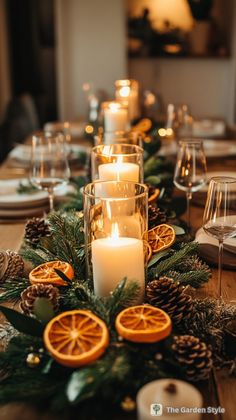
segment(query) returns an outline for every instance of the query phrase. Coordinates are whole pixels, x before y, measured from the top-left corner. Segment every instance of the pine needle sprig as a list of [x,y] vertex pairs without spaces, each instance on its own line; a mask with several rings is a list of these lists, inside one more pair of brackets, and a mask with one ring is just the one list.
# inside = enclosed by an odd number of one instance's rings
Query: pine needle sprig
[[171,278],[175,281],[180,283],[184,285],[192,285],[190,286],[194,288],[198,288],[200,287],[209,280],[210,275],[211,275],[209,271],[203,270],[190,271],[184,272],[180,272],[175,270],[171,270],[165,273],[166,276]]
[[186,244],[184,244],[175,252],[167,258],[164,259],[158,263],[155,267],[150,270],[148,274],[150,279],[151,278],[157,278],[167,272],[173,269],[178,264],[185,258],[191,254],[196,253],[198,246],[197,242],[190,242]]
[[176,265],[176,270],[181,272],[192,271],[194,270],[199,271],[204,271],[209,274],[211,273],[211,271],[209,267],[206,263],[201,260],[197,254],[193,254],[195,255],[191,255],[186,258],[184,258],[182,262]]
[[78,280],[74,280],[70,286],[65,288],[64,292],[61,299],[61,310],[76,309],[86,309],[90,310],[96,314],[104,320],[109,325],[109,315],[105,303],[105,298],[101,298],[95,295],[91,290],[88,285],[84,282],[79,282]]
[[29,246],[25,244],[21,247],[20,251],[20,255],[27,261],[31,262],[34,267],[35,267],[47,261],[51,261],[47,259],[45,254],[39,250],[34,249]]
[[30,285],[29,280],[25,278],[9,278],[11,279],[7,279],[5,283],[3,283],[1,287],[2,287],[3,292],[0,296],[0,303],[5,302],[10,302],[17,303],[17,301],[19,301],[21,293]]
[[[109,389],[114,382],[118,382],[122,383],[129,373],[130,368],[130,364],[128,361],[128,356],[125,350],[118,349],[120,350],[117,352],[111,351],[100,360],[94,363],[91,367],[89,366],[81,370],[73,372],[68,382],[66,391],[67,397],[70,403],[74,404],[95,396],[98,392],[101,394],[106,393],[106,397],[110,393]],[[103,387],[101,387],[101,383],[103,383]]]
[[193,307],[190,318],[184,321],[181,325],[183,332],[194,335],[198,337],[212,345],[214,349],[214,353],[221,356],[224,349],[224,331],[227,324],[230,321],[236,320],[236,309],[235,305],[228,304],[223,302],[218,302],[212,298],[207,298],[205,299],[195,299],[193,302]]
[[85,251],[84,240],[83,219],[77,216],[75,212],[63,213],[54,212],[47,216],[51,231],[51,236],[41,238],[36,248],[31,247],[25,244],[21,250],[21,254],[25,259],[30,261],[35,266],[36,266],[48,261],[57,260],[65,261],[71,264],[75,271],[75,275],[79,278],[83,278],[85,274]]
[[86,282],[75,280],[69,286],[64,288],[61,300],[61,310],[74,309],[87,309],[92,311],[104,320],[110,328],[112,328],[115,316],[123,309],[134,304],[140,292],[140,288],[136,282],[128,282],[124,278],[114,290],[109,297],[102,298],[94,294],[94,293]]
[[107,309],[110,318],[110,322],[112,322],[114,318],[120,311],[129,306],[134,305],[137,300],[138,296],[140,293],[140,288],[137,283],[133,281],[127,282],[127,280],[125,277],[119,284],[108,299],[107,298],[106,305]]

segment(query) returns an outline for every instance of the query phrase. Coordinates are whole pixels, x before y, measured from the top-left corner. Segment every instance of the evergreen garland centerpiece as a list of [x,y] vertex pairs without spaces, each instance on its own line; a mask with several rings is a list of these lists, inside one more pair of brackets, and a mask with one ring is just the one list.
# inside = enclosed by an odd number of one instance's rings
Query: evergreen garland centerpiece
[[[99,297],[94,294],[92,285],[85,280],[85,257],[83,215],[75,212],[50,214],[44,224],[38,221],[33,226],[33,238],[38,237],[30,243],[28,234],[20,252],[21,256],[31,264],[29,275],[20,273],[7,278],[2,285],[3,292],[0,298],[2,312],[15,329],[5,349],[0,354],[0,366],[2,371],[0,403],[29,400],[38,404],[45,403],[49,408],[58,412],[70,411],[79,406],[81,418],[90,414],[94,403],[100,412],[117,409],[128,411],[135,408],[135,395],[142,385],[154,379],[164,377],[181,377],[191,381],[207,379],[214,363],[229,364],[233,367],[233,361],[225,353],[225,330],[229,319],[236,319],[236,308],[223,304],[219,307],[217,303],[209,299],[199,301],[188,294],[188,289],[198,288],[210,278],[209,268],[197,257],[197,244],[193,242],[188,243],[172,242],[169,247],[161,250],[155,235],[167,228],[165,224],[159,223],[159,229],[152,231],[150,245],[152,253],[148,266],[148,282],[146,290],[146,304],[136,306],[139,289],[137,284],[123,279],[109,297]],[[8,301],[19,304],[20,312],[1,304]],[[148,323],[150,319],[158,319],[158,328],[154,328]],[[172,226],[169,232],[182,235],[182,230]],[[218,345],[211,350],[210,345],[216,341]],[[112,390],[115,385],[116,395]]]

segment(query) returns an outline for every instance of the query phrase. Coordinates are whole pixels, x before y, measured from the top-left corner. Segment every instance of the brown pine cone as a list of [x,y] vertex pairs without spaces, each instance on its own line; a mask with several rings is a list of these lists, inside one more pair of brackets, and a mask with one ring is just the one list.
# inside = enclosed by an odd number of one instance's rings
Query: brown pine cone
[[163,210],[152,205],[149,205],[148,208],[148,228],[150,229],[160,224],[166,223],[167,219],[166,212]]
[[56,312],[58,308],[59,302],[59,292],[57,288],[51,285],[37,284],[30,286],[21,293],[21,298],[20,307],[25,314],[28,315],[33,313],[35,300],[38,298],[47,298],[52,304],[54,311]]
[[147,284],[146,291],[147,301],[152,305],[164,310],[170,317],[175,324],[179,324],[182,320],[187,319],[190,317],[193,305],[192,302],[192,297],[184,293],[184,287],[177,283],[173,281],[173,279],[166,277],[162,277]]
[[180,336],[174,336],[173,339],[172,349],[174,353],[174,356],[177,362],[185,369],[188,380],[195,381],[204,380],[208,378],[212,368],[213,363],[212,360],[212,352],[210,346],[203,342],[199,338],[189,335],[184,335]]
[[0,253],[0,281],[3,282],[3,280],[5,273],[7,269],[8,263],[8,255],[6,251],[5,250],[1,250]]
[[51,232],[50,226],[49,225],[43,218],[39,218],[35,217],[27,221],[25,228],[25,240],[30,243],[34,245],[37,245],[41,238],[46,236],[50,236]]
[[13,278],[19,276],[19,277],[23,275],[24,269],[24,263],[23,259],[20,255],[13,251],[9,250],[6,251],[6,252],[8,260],[7,263],[7,267],[4,274],[1,279],[1,283],[5,281],[9,278]]

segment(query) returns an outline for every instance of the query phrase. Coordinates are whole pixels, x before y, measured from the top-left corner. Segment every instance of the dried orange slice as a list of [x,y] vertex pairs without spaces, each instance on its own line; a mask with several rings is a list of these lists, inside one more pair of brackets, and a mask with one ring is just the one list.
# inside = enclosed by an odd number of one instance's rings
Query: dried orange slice
[[150,245],[153,253],[156,253],[169,247],[174,243],[176,235],[174,230],[172,226],[165,224],[161,224],[151,229],[147,232],[147,238]]
[[150,130],[152,126],[152,124],[151,120],[147,118],[144,118],[140,120],[137,124],[132,127],[132,131],[137,131],[146,132]]
[[170,335],[171,329],[171,320],[169,316],[162,310],[154,307],[150,305],[139,305],[137,306],[129,307],[120,312],[117,317],[115,323],[116,329],[119,335],[124,338],[128,340],[133,342],[148,343],[156,342],[161,340],[165,338]]
[[64,312],[52,319],[47,325],[44,331],[44,342],[47,349],[52,356],[59,364],[73,368],[85,365],[94,361],[100,357],[105,351],[109,343],[109,335],[107,326],[102,320],[90,311],[86,310],[74,310],[70,311]]
[[72,267],[69,263],[61,261],[51,261],[42,264],[36,267],[31,271],[29,275],[29,279],[32,284],[44,283],[45,284],[52,284],[58,286],[65,286],[68,284],[55,272],[55,268],[63,272],[70,280],[72,279],[74,275],[74,271]]
[[158,198],[160,194],[160,189],[156,188],[155,188],[151,195],[148,198],[148,203],[150,204],[155,203]]

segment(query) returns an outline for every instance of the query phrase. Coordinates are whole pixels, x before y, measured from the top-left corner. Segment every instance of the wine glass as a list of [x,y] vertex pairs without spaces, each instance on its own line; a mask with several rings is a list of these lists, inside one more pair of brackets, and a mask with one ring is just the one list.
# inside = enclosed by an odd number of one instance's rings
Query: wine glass
[[192,193],[200,190],[202,186],[206,183],[206,160],[202,140],[181,140],[178,144],[177,160],[175,169],[174,178],[174,183],[177,188],[186,192],[187,206],[187,225],[190,233],[190,202],[192,198]]
[[67,155],[64,137],[61,133],[54,134],[48,133],[42,133],[33,136],[32,141],[31,168],[30,179],[33,185],[40,189],[47,190],[49,197],[50,213],[54,208],[54,191],[69,182],[70,171],[67,159]]
[[175,138],[186,138],[191,137],[192,133],[193,125],[193,118],[190,112],[188,105],[184,104],[175,105],[170,103],[167,107],[167,121],[166,123],[167,137],[169,132],[172,137],[174,133]]
[[203,230],[209,235],[217,238],[219,242],[218,265],[218,296],[221,300],[222,294],[221,286],[222,268],[223,244],[225,239],[233,237],[236,233],[236,178],[219,176],[220,177],[214,177],[210,180],[207,197],[203,219]]

